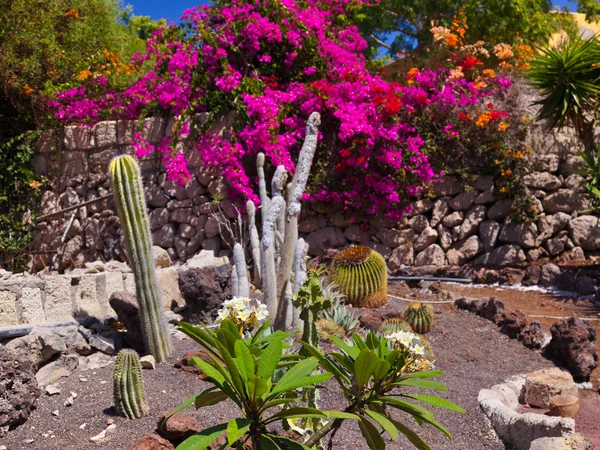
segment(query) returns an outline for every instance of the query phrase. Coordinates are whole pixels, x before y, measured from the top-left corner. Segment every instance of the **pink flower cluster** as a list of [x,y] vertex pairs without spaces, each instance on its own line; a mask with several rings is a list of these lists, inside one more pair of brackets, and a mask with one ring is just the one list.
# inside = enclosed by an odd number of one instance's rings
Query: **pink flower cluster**
[[[186,121],[195,120],[198,112],[210,112],[211,120],[195,130],[196,148],[206,166],[220,169],[233,193],[257,201],[252,162],[257,152],[264,152],[273,166],[283,164],[291,174],[304,136],[306,120],[313,110],[321,113],[323,123],[318,150],[306,199],[334,203],[346,210],[361,210],[368,213],[384,212],[395,219],[410,210],[409,202],[435,179],[435,174],[429,162],[427,144],[419,135],[419,118],[427,117],[429,108],[444,109],[448,117],[457,117],[461,110],[477,108],[486,98],[499,94],[509,81],[500,77],[483,87],[463,79],[453,80],[447,70],[417,72],[407,84],[395,83],[369,71],[363,53],[367,45],[356,27],[339,24],[339,15],[356,8],[369,6],[369,0],[281,0],[274,9],[272,3],[258,0],[233,0],[227,5],[195,7],[184,12],[181,25],[159,30],[150,41],[145,55],[135,55],[138,62],[153,62],[153,69],[125,90],[117,91],[99,83],[59,94],[53,103],[57,118],[66,122],[91,123],[107,118],[138,119],[154,114],[178,117],[171,137],[155,147],[136,134],[133,145],[139,158],[157,150],[162,154],[170,178],[183,183],[189,176],[184,154],[175,150],[180,135],[189,133]],[[212,124],[231,112],[235,115],[234,126],[217,133]],[[441,139],[458,137],[449,119]]]

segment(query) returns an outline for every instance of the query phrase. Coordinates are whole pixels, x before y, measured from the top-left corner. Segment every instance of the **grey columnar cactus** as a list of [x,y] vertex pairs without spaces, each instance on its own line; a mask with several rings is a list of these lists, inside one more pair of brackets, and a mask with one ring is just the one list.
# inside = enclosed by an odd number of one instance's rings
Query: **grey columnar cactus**
[[249,287],[249,283],[247,273],[247,268],[243,246],[239,243],[235,243],[233,250],[233,260],[234,264],[233,269],[233,273],[235,273],[234,281],[236,285],[233,287],[233,291],[234,296],[244,297],[248,298],[250,294]]
[[157,283],[155,271],[150,228],[140,170],[134,158],[125,155],[114,158],[110,165],[110,175],[121,224],[124,234],[131,266],[134,273],[137,299],[139,303],[142,333],[146,351],[153,355],[158,363],[164,361],[172,355],[172,344],[164,314],[160,290]]
[[252,200],[248,200],[246,205],[249,227],[250,240],[254,272],[254,284],[259,290],[262,286],[260,242],[256,225],[256,208],[254,203]]
[[141,371],[139,356],[134,350],[125,349],[118,353],[116,360],[115,369],[113,378],[115,407],[117,415],[131,419],[143,417],[149,413],[149,408],[144,389]]

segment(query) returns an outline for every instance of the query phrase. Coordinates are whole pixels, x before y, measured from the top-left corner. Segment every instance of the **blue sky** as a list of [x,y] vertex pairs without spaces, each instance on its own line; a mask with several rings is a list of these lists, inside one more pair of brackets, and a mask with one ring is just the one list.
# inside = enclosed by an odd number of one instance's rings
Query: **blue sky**
[[[177,22],[183,11],[188,8],[209,2],[205,0],[125,0],[124,3],[133,5],[135,14],[140,15],[148,15],[155,19],[162,18],[170,19]],[[562,6],[566,6],[569,4],[568,0],[555,0],[554,4]],[[574,4],[570,4],[571,8],[574,8]]]

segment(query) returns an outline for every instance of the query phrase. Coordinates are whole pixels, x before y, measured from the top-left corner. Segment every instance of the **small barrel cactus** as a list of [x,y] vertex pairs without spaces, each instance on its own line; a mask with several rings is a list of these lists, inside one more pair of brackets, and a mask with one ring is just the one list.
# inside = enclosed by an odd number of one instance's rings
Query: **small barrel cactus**
[[149,413],[149,408],[144,390],[139,357],[135,350],[123,349],[117,356],[113,380],[114,386],[114,399],[117,415],[131,419],[143,417]]
[[405,321],[409,323],[414,332],[421,334],[426,334],[431,330],[433,323],[433,310],[431,305],[420,303],[410,303],[404,314]]
[[356,307],[377,308],[387,304],[387,268],[384,258],[377,252],[365,246],[355,246],[344,250],[337,254],[332,263],[329,281],[335,283],[339,291],[345,295],[347,303]]
[[389,335],[397,332],[404,331],[404,332],[408,331],[412,331],[411,326],[403,318],[393,318],[385,319],[379,328],[378,332],[383,335]]

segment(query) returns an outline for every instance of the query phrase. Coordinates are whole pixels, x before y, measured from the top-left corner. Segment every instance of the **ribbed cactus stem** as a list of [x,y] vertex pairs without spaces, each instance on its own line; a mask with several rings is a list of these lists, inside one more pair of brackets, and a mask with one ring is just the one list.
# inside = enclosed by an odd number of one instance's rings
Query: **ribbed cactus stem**
[[261,255],[264,299],[265,299],[269,313],[271,317],[276,317],[278,308],[277,301],[277,285],[275,259],[275,225],[280,212],[283,208],[285,202],[281,194],[282,189],[285,185],[287,174],[283,166],[278,166],[275,173],[272,186],[273,197],[270,202],[270,208],[263,226],[263,234],[261,242]]
[[[293,269],[294,275],[294,284],[292,294],[297,294],[302,286],[307,280],[307,270],[306,259],[308,252],[309,245],[305,242],[303,238],[298,239],[294,255]],[[290,327],[293,329],[297,329],[302,326],[299,309],[294,307],[291,303],[291,296],[288,301],[286,297],[286,302],[292,310]]]
[[234,297],[238,297],[239,295],[239,284],[237,272],[237,271],[234,264],[232,267],[231,278],[231,286],[232,296]]
[[267,194],[266,187],[266,181],[264,172],[265,156],[263,152],[258,153],[256,163],[257,167],[257,171],[259,182],[259,196],[261,204],[261,219],[264,229],[264,224],[270,208],[270,200]]
[[431,305],[416,302],[414,303],[410,303],[404,314],[404,318],[408,323],[414,332],[421,334],[425,334],[431,331],[433,324],[433,309]]
[[[305,139],[301,150],[290,190],[290,199],[287,207],[284,242],[280,252],[281,256],[277,279],[278,294],[280,306],[286,303],[286,296],[288,292],[295,248],[298,238],[298,221],[301,209],[301,200],[306,186],[317,145],[318,133],[318,128],[320,124],[320,113],[314,112],[310,116],[307,122]],[[275,321],[275,327],[281,327],[285,319],[285,312],[282,306]]]
[[253,261],[254,277],[254,285],[260,290],[262,285],[261,271],[260,248],[260,243],[256,223],[256,208],[254,203],[252,200],[248,200],[246,204],[246,209],[248,217],[250,241]]
[[125,155],[114,158],[110,166],[110,174],[116,203],[128,251],[130,262],[134,273],[137,299],[139,304],[142,333],[146,351],[153,355],[158,363],[164,361],[172,355],[172,345],[165,318],[162,304],[161,293],[157,283],[153,256],[150,226],[144,196],[144,192],[139,168],[134,158]]
[[236,274],[238,289],[237,296],[244,297],[248,298],[250,294],[249,287],[248,274],[245,257],[244,250],[240,243],[235,243],[233,250],[233,255],[234,267]]
[[139,357],[135,351],[128,349],[124,349],[118,355],[116,359],[115,369],[113,379],[115,408],[117,415],[131,419],[143,417],[149,413],[149,408],[144,389],[141,371],[141,367]]

